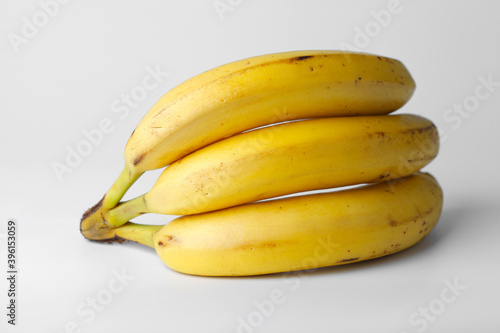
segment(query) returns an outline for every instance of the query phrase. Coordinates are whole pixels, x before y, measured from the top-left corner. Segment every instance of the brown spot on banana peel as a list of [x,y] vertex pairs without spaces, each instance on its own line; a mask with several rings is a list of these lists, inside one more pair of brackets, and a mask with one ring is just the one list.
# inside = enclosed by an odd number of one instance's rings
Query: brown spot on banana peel
[[[424,127],[409,129],[401,130],[396,132],[390,133],[393,135],[397,135],[409,133],[412,136],[416,134],[417,133],[421,134],[430,130],[435,130],[436,128],[434,124],[429,125]],[[379,135],[383,132],[376,132],[374,133]]]
[[146,154],[147,153],[145,153],[141,154],[142,155],[136,157],[133,162],[133,165],[136,166],[143,160]]
[[360,258],[358,257],[354,258],[350,258],[344,259],[337,261],[337,263],[344,263],[356,261]]
[[386,57],[382,57],[383,60],[389,63],[394,64],[394,61],[391,59]]
[[178,242],[178,239],[173,235],[164,235],[163,237],[163,241],[161,240],[160,239],[157,243],[157,245],[161,247],[165,247],[170,243]]
[[291,58],[289,60],[290,62],[301,61],[311,58],[315,57],[312,55],[308,55],[310,56],[302,56]]

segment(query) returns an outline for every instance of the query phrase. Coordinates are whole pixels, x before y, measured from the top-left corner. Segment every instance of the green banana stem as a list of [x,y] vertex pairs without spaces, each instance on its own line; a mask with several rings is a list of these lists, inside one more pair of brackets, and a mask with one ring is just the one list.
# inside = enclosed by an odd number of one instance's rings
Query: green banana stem
[[121,203],[114,208],[110,210],[105,216],[106,225],[110,228],[116,228],[121,226],[133,218],[143,214],[148,211],[147,206],[145,199],[145,195],[143,195],[128,201]]
[[118,228],[114,229],[115,236],[122,240],[127,240],[132,241],[154,248],[153,237],[156,232],[157,232],[164,227],[161,225],[146,225],[129,222]]
[[102,204],[103,209],[109,210],[116,206],[122,198],[126,192],[144,172],[136,173],[130,170],[125,166],[119,176],[111,187],[105,195]]

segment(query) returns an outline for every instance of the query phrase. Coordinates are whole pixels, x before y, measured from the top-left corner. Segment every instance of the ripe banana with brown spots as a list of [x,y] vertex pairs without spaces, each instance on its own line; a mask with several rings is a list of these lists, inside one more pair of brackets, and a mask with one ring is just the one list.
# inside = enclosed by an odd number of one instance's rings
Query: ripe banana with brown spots
[[149,192],[134,199],[124,202],[93,220],[90,224],[82,223],[82,232],[87,238],[96,240],[109,238],[113,228],[119,227],[134,217],[146,213],[181,215],[197,214],[299,192],[391,180],[409,175],[427,165],[438,153],[439,142],[436,127],[428,119],[415,115],[392,115],[324,118],[292,122],[266,127],[227,138],[197,151],[174,163],[165,169]]
[[172,269],[189,274],[208,276],[233,276],[254,275],[301,270],[351,263],[380,257],[403,250],[417,243],[430,232],[437,222],[441,213],[443,198],[442,190],[436,180],[429,174],[416,173],[405,178],[335,192],[305,195],[248,204],[208,213],[180,217],[163,226],[128,223],[121,227],[112,230],[109,241],[131,240],[154,248],[163,262]]
[[211,69],[188,80],[169,91],[155,104],[139,123],[129,139],[125,149],[125,165],[121,174],[103,198],[92,210],[98,214],[115,206],[134,182],[146,171],[164,167],[198,149],[232,135],[265,125],[291,120],[322,117],[387,114],[403,106],[414,93],[415,83],[405,66],[397,60],[369,54],[321,50],[323,51],[295,51],[262,55],[233,62]]

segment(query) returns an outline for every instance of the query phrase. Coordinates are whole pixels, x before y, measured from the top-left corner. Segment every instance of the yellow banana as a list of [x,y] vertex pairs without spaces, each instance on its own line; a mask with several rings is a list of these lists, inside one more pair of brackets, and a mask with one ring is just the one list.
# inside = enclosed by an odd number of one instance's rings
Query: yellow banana
[[143,225],[129,223],[112,230],[113,241],[132,240],[154,248],[163,262],[172,269],[189,274],[209,276],[232,276],[255,275],[308,269],[357,262],[383,256],[403,250],[415,244],[428,234],[438,221],[442,206],[442,191],[436,180],[429,174],[417,173],[391,182],[386,182],[335,192],[298,196],[243,205],[209,213],[179,217],[165,226]]
[[164,167],[198,149],[229,136],[264,125],[290,120],[331,116],[386,114],[402,107],[413,93],[416,84],[403,64],[393,59],[367,54],[332,51],[294,51],[259,56],[234,62],[209,70],[186,81],[165,94],[150,110],[140,122],[129,139],[125,149],[125,165],[123,171],[101,201],[87,213],[99,213],[115,206],[134,182],[146,171]]
[[176,162],[166,168],[148,193],[121,204],[89,223],[82,223],[82,232],[88,239],[101,239],[109,237],[107,227],[119,227],[134,217],[146,213],[156,213],[177,215],[196,214],[298,192],[380,181],[385,181],[405,176],[421,169],[435,157],[438,151],[438,133],[431,121],[419,116],[407,115],[393,115],[325,118],[299,121],[266,127],[231,137],[199,150]]

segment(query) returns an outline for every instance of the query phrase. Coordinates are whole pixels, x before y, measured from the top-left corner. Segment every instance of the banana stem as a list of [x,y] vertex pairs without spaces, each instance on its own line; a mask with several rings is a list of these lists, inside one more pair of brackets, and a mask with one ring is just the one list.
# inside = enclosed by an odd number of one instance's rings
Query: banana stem
[[126,240],[132,241],[154,248],[153,238],[154,234],[164,227],[161,225],[150,225],[138,224],[129,222],[114,230],[115,235],[120,238]]
[[145,198],[145,195],[143,195],[128,201],[121,203],[114,208],[108,211],[105,217],[106,225],[110,228],[116,228],[121,226],[133,218],[143,214],[147,212],[147,206]]
[[[128,170],[127,166],[125,166],[120,175],[106,194],[98,203],[84,213],[80,223],[80,228],[81,232],[87,239],[103,241],[106,241],[112,238],[113,233],[107,225],[107,218],[109,210],[117,205],[125,193],[136,180],[141,176],[143,172],[137,173]],[[125,224],[125,221],[119,225]]]
[[126,192],[132,185],[144,172],[137,173],[132,170],[129,170],[126,165],[119,176],[111,187],[105,195],[102,204],[103,210],[109,210],[116,206],[122,198]]

